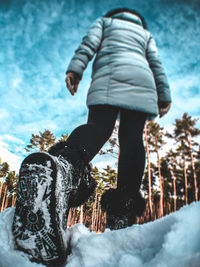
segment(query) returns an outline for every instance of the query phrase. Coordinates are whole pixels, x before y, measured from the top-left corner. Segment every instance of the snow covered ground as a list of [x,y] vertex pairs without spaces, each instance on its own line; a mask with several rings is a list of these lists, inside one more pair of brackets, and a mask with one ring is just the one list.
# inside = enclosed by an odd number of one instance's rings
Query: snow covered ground
[[[72,239],[72,246],[73,244],[72,254],[68,257],[68,261],[65,267],[180,267],[200,267],[200,202],[196,202],[184,207],[177,212],[156,221],[142,225],[135,225],[126,229],[115,231],[107,231],[102,234],[90,233],[85,226],[78,224],[70,228]],[[14,208],[9,208],[0,214],[0,267],[40,267],[44,265],[29,262],[26,254],[14,250],[13,247],[11,228],[14,211]]]

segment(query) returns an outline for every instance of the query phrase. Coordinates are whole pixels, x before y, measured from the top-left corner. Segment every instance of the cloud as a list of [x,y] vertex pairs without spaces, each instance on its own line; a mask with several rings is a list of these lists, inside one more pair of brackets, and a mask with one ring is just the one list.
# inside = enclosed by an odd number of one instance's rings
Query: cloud
[[13,79],[12,85],[14,86],[12,87],[18,87],[22,80],[21,78],[17,78]]
[[[9,141],[20,144],[24,144],[25,143],[21,140],[15,137],[8,134],[7,134],[3,136],[3,139]],[[0,139],[1,141],[2,136]]]
[[5,142],[0,141],[0,154],[1,162],[6,162],[10,165],[10,169],[13,170],[14,170],[18,173],[20,166],[20,165],[22,161],[22,157],[18,156],[17,156],[8,150],[8,144],[4,143]]
[[198,66],[200,58],[199,48],[198,44],[199,36],[200,19],[196,10],[187,5],[182,5],[177,3],[173,5],[168,7],[165,12],[159,14],[157,20],[153,21],[152,24],[153,32],[158,42],[162,56],[164,62],[168,73],[172,79],[174,76],[181,75],[183,76],[189,73],[193,73],[197,74]]
[[[187,75],[182,77],[178,77],[171,82],[172,97],[173,101],[172,104],[172,108],[168,115],[166,117],[172,122],[175,118],[182,117],[182,114],[186,112],[194,117],[198,117],[200,113],[200,88],[199,90],[200,79],[198,76],[194,75],[190,74],[192,75]],[[198,126],[200,126],[199,122],[198,121]]]
[[93,166],[95,166],[101,171],[103,171],[103,168],[106,168],[108,166],[112,167],[112,168],[117,170],[117,159],[112,158],[114,157],[103,155],[97,155],[92,161]]
[[[87,108],[85,104],[87,92],[90,83],[91,63],[85,73],[76,96],[72,97],[65,87],[65,73],[67,66],[74,52],[91,23],[99,16],[106,13],[110,9],[125,6],[136,9],[144,16],[151,31],[157,42],[163,65],[169,78],[169,82],[172,89],[173,103],[171,112],[159,122],[166,125],[171,124],[177,116],[181,116],[186,111],[195,116],[199,115],[199,83],[200,53],[199,38],[200,18],[197,14],[198,10],[194,8],[196,2],[192,0],[190,5],[183,1],[168,1],[154,0],[148,3],[144,1],[122,0],[82,1],[34,1],[23,0],[18,1],[10,1],[9,8],[1,10],[0,20],[1,26],[0,30],[1,40],[0,63],[1,70],[0,77],[0,91],[1,97],[0,120],[1,125],[0,136],[11,136],[27,144],[32,134],[49,128],[58,138],[64,133],[70,133],[74,128],[87,121]],[[24,144],[6,139],[2,139],[9,144],[13,151],[18,151],[19,155],[24,156]]]

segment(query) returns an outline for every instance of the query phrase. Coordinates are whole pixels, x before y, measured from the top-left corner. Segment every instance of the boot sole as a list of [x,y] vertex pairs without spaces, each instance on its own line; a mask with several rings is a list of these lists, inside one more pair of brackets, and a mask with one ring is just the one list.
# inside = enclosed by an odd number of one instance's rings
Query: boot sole
[[67,233],[67,220],[69,208],[68,203],[69,195],[66,186],[63,182],[61,171],[55,157],[53,157],[46,153],[33,153],[24,160],[21,166],[19,177],[17,201],[16,202],[16,207],[12,229],[17,250],[18,249],[28,253],[30,260],[35,262],[42,263],[48,266],[58,266],[64,263],[68,254]]

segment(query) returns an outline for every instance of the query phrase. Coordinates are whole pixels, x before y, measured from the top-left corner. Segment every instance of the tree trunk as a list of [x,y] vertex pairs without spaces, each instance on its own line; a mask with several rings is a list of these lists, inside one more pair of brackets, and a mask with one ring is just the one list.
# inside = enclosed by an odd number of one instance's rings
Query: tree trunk
[[149,192],[148,191],[149,197],[149,201],[150,215],[151,220],[152,218],[153,213],[152,202],[152,190],[151,175],[150,161],[149,150],[148,140],[147,136],[148,134],[147,129],[147,125],[145,125],[145,143],[146,147],[147,161],[148,174],[148,178]]
[[178,210],[177,209],[177,199],[176,184],[176,178],[174,174],[174,172],[172,169],[172,174],[173,184],[174,198],[174,211]]
[[185,157],[184,160],[184,171],[185,185],[185,203],[187,206],[188,202],[188,183],[187,174],[187,170],[185,161]]
[[12,196],[12,207],[14,207],[16,202],[17,197],[14,193]]
[[5,179],[4,177],[1,183],[0,190],[0,198],[1,200],[2,190],[4,182],[4,178]]
[[100,207],[99,212],[98,228],[97,231],[100,232],[101,232],[102,226],[101,228],[102,222],[102,212]]
[[101,198],[102,197],[98,196],[97,201],[97,216],[96,231],[98,232],[100,228],[99,226],[101,225],[99,223],[101,219],[100,215],[101,217],[101,213],[100,202]]
[[97,199],[97,190],[96,190],[94,203],[93,204],[92,216],[92,220],[91,229],[92,231],[95,230],[96,217],[96,213]]
[[69,228],[71,225],[71,209],[70,209],[68,214],[68,218],[67,225]]
[[84,212],[83,208],[84,210],[84,205],[81,205],[80,216],[80,223],[83,224],[84,222],[83,223],[84,219]]
[[158,150],[156,150],[157,158],[158,169],[159,175],[160,192],[160,214],[159,214],[161,218],[164,214],[163,205],[163,201],[164,197],[162,196],[164,196],[163,189],[163,184],[160,165],[160,160]]
[[8,203],[9,197],[7,193],[5,203],[3,209],[4,210],[8,207]]
[[189,139],[190,138],[187,138],[187,142],[188,142],[189,149],[191,160],[191,164],[193,172],[194,179],[195,195],[195,201],[198,201],[198,190],[197,181],[197,177],[195,168],[193,156],[191,142]]
[[7,184],[4,189],[4,194],[3,198],[0,212],[3,210],[4,206],[4,204],[7,192]]

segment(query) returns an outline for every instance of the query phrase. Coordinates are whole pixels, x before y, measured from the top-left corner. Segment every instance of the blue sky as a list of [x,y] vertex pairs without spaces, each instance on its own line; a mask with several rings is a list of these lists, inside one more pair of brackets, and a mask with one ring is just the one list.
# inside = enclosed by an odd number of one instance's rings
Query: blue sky
[[129,0],[103,0],[99,1],[63,0],[0,0],[0,7],[0,90],[1,101],[0,108],[0,158],[18,164],[26,154],[24,148],[28,144],[32,134],[49,128],[58,138],[62,134],[69,133],[76,127],[86,122],[87,117],[86,96],[90,82],[91,62],[86,71],[79,87],[78,93],[75,97],[71,96],[65,87],[65,71],[74,51],[78,46],[91,23],[98,17],[103,15],[110,9],[118,7],[126,7],[133,8],[140,12],[146,19],[148,28],[152,33],[158,45],[159,53],[169,81],[172,92],[173,105],[168,115],[159,121],[163,125],[170,127],[174,122],[174,118],[180,118],[185,111],[195,117],[199,117],[200,111],[200,77],[199,73],[200,67],[200,18],[199,14],[200,6],[199,1],[173,0],[151,0],[147,1]]

